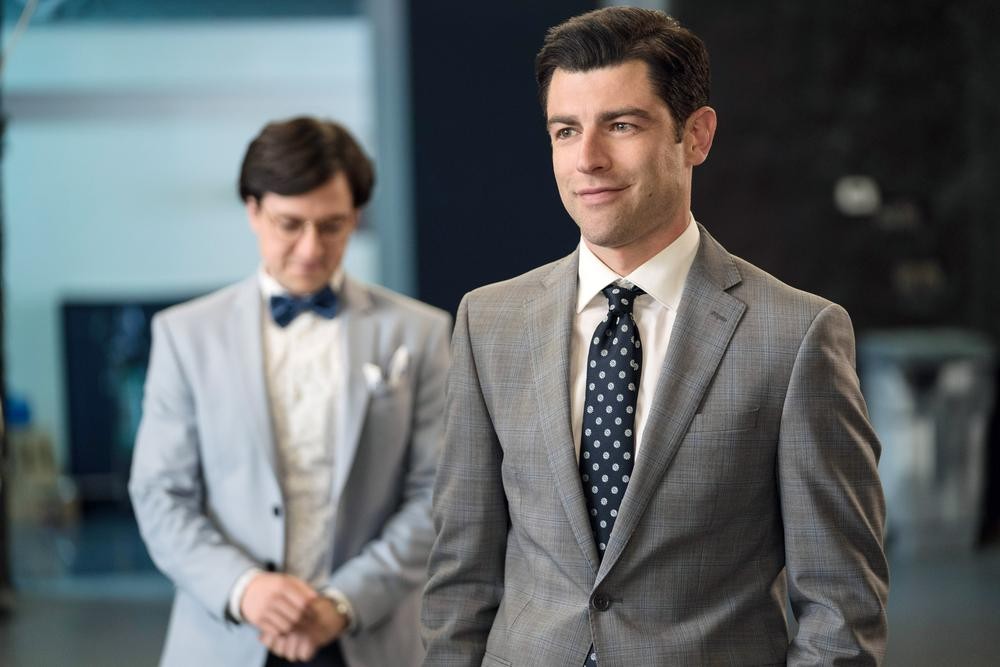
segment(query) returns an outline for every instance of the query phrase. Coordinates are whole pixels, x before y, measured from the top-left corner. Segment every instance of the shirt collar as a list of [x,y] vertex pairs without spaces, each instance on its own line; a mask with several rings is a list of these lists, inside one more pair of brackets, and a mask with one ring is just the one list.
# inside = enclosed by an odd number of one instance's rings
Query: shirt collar
[[[258,270],[258,283],[260,287],[261,293],[266,302],[271,296],[284,295],[289,291],[284,287],[273,277],[268,274],[262,263]],[[335,293],[339,293],[343,284],[344,278],[344,274],[343,267],[338,267],[331,277],[330,282],[330,287]]]
[[639,287],[667,309],[677,310],[687,275],[696,255],[701,233],[694,218],[690,215],[688,225],[682,234],[670,244],[626,276],[620,276],[604,264],[581,239],[579,252],[577,313],[581,312],[604,287],[613,282],[624,280]]

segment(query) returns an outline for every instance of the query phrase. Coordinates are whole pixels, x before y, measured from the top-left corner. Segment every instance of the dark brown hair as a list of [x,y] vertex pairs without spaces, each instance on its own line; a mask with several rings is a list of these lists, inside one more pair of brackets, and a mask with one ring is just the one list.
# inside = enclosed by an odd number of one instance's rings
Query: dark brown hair
[[359,208],[369,201],[374,183],[373,165],[358,143],[344,127],[334,122],[310,117],[298,117],[287,120],[267,124],[248,146],[242,165],[239,180],[239,195],[244,202],[251,197],[258,200],[267,192],[286,196],[304,194],[322,185],[339,172],[345,173],[352,194],[354,207]]
[[536,58],[535,71],[543,114],[546,110],[548,87],[556,69],[579,72],[617,65],[630,60],[638,60],[647,63],[651,85],[672,113],[679,142],[684,123],[692,112],[708,103],[710,88],[710,71],[708,54],[702,40],[672,17],[660,11],[631,7],[608,7],[574,17],[549,30],[542,48]]

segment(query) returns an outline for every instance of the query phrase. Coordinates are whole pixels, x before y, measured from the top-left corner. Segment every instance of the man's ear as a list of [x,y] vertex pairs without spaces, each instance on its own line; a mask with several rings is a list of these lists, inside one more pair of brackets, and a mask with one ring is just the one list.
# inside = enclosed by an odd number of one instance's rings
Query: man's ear
[[708,157],[714,138],[717,125],[717,116],[715,110],[708,106],[703,106],[692,113],[688,118],[685,124],[684,138],[685,144],[685,157],[690,165],[695,166],[702,164]]

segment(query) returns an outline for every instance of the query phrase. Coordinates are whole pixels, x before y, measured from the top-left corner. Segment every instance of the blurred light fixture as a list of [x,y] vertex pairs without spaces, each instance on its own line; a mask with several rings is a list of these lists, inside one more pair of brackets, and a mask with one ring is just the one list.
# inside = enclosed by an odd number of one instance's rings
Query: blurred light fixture
[[877,182],[871,176],[857,175],[845,175],[838,179],[834,188],[834,202],[839,212],[848,217],[865,217],[874,215],[879,209],[881,205],[881,193]]

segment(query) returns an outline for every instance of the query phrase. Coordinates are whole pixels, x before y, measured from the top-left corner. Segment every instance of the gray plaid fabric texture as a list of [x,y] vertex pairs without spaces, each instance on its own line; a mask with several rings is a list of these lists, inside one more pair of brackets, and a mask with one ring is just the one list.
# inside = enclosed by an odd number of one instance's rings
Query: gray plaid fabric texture
[[[637,287],[626,288],[612,284],[602,290],[609,303],[609,311],[594,332],[588,356],[583,430],[581,438],[580,472],[591,525],[600,557],[604,554],[633,468],[635,408],[641,372],[642,354],[640,336],[632,315],[634,299],[645,292]],[[598,661],[593,645],[584,665],[596,667]]]
[[[582,665],[593,642],[600,667],[792,665],[843,664],[877,666],[885,654],[888,573],[881,546],[885,510],[876,468],[880,447],[868,420],[854,367],[854,336],[848,315],[835,304],[793,289],[724,250],[702,227],[701,241],[684,288],[643,429],[641,448],[604,554],[595,543],[572,432],[571,341],[578,297],[578,253],[512,280],[475,290],[463,300],[456,319],[444,446],[434,492],[436,536],[422,610],[429,665],[436,667]],[[650,334],[643,330],[644,382],[651,380]],[[789,638],[786,617],[787,599],[800,629]]]

